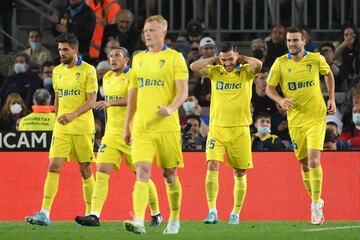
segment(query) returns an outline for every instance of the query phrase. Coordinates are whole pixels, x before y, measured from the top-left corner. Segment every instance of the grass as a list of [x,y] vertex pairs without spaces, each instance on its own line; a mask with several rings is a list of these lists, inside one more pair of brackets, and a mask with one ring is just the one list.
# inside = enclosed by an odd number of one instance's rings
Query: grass
[[107,240],[114,239],[118,240],[127,239],[154,239],[158,240],[165,239],[176,239],[187,240],[200,239],[209,240],[213,239],[220,240],[245,239],[256,240],[260,239],[289,240],[343,240],[360,240],[360,226],[359,222],[327,222],[321,226],[311,226],[308,222],[300,221],[244,221],[237,225],[229,225],[225,222],[221,220],[218,224],[212,225],[206,225],[199,221],[183,221],[179,235],[163,235],[162,232],[165,227],[165,223],[160,227],[146,227],[147,232],[146,235],[136,235],[125,231],[122,222],[101,222],[101,227],[82,227],[72,222],[53,222],[50,226],[46,227],[29,225],[23,222],[18,222],[2,221],[0,224],[0,239],[3,240],[43,240],[83,240]]

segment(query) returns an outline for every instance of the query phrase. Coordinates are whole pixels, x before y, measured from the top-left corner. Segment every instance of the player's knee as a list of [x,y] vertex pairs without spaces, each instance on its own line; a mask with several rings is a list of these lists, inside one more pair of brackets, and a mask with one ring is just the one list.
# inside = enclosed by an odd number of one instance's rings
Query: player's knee
[[241,177],[245,175],[246,174],[246,170],[244,169],[242,169],[234,168],[234,175],[237,177]]
[[176,169],[164,169],[163,173],[163,177],[166,179],[167,183],[171,183],[175,182],[176,176]]
[[92,174],[91,169],[91,164],[89,163],[82,163],[81,165],[80,163],[79,169],[80,167],[80,172],[83,178],[83,179],[87,179],[87,178],[91,177]]
[[208,162],[208,170],[213,171],[219,171],[220,163],[221,162],[210,160]]
[[49,165],[48,172],[59,173],[60,173],[62,165],[62,164],[59,163],[54,161],[51,161]]
[[151,165],[147,164],[144,164],[140,163],[136,165],[136,173],[138,180],[143,181],[148,181],[149,177],[150,179],[151,171]]

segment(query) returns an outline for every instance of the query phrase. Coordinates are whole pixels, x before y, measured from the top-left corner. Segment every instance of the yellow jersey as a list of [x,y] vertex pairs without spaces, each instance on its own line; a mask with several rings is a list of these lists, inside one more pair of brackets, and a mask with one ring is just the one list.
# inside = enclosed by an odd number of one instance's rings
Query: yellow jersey
[[146,50],[141,52],[134,56],[132,67],[136,74],[137,78],[137,86],[138,90],[137,101],[137,109],[134,118],[133,127],[140,127],[148,131],[165,132],[180,130],[178,111],[174,111],[170,116],[164,117],[156,114],[159,106],[167,106],[171,104],[177,93],[176,84],[176,80],[188,80],[188,69],[184,58],[182,54],[164,45],[164,46],[160,52],[153,53]]
[[310,122],[315,121],[323,121],[326,117],[326,105],[321,91],[319,74],[326,75],[330,72],[330,68],[325,59],[320,53],[315,53],[304,51],[304,57],[298,62],[294,61],[289,53],[277,58],[271,68],[267,81],[268,85],[276,87],[279,83],[285,98],[293,99],[295,105],[287,114],[289,125],[289,127],[300,127],[306,125]]
[[19,131],[53,131],[54,126],[55,122],[55,118],[54,107],[52,106],[32,106],[34,112],[31,113],[22,118],[21,119],[19,123]]
[[[98,88],[97,77],[95,68],[91,65],[85,62],[79,57],[75,67],[69,68],[63,64],[56,66],[53,71],[53,86],[55,93],[57,93],[59,99],[57,117],[61,116],[63,114],[74,112],[87,101],[86,96],[87,93],[96,93]],[[56,121],[54,128],[54,133],[75,134],[73,135],[95,133],[94,120],[92,109],[89,109],[88,111],[75,118],[69,123],[65,125],[60,124]]]
[[[133,70],[128,66],[127,66],[122,73],[118,76],[115,75],[115,72],[109,71],[104,75],[103,79],[103,83],[104,95],[105,101],[109,102],[118,100],[122,98],[127,98],[129,89],[134,87],[132,84],[136,83],[136,77]],[[122,137],[125,121],[127,110],[127,106],[112,106],[107,109],[107,121],[105,131],[105,135],[114,135]]]
[[252,122],[251,111],[252,86],[255,74],[250,69],[250,64],[240,64],[231,72],[227,72],[222,65],[207,65],[208,71],[207,77],[211,80],[210,118],[209,125],[211,126],[230,127],[251,125]]

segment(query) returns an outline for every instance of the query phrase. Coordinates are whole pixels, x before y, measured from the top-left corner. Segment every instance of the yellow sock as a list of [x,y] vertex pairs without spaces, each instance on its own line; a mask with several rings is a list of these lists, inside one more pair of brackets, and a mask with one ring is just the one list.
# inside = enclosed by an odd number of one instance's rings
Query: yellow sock
[[108,193],[108,184],[110,176],[107,174],[100,172],[96,172],[96,180],[91,202],[91,213],[95,212],[99,214],[101,213],[104,203],[106,200]]
[[135,214],[135,218],[142,219],[144,220],[146,207],[148,203],[149,193],[148,186],[148,182],[144,182],[137,180],[135,183],[133,193],[133,207]]
[[319,202],[321,196],[322,186],[323,174],[321,166],[314,168],[310,168],[310,181],[312,192],[312,202],[315,203]]
[[47,177],[45,181],[44,188],[44,193],[42,205],[42,209],[46,209],[46,210],[50,211],[52,206],[53,201],[56,195],[58,190],[59,180],[59,173],[48,172]]
[[241,209],[243,205],[244,200],[246,195],[247,185],[247,178],[245,174],[244,176],[240,177],[234,176],[234,188],[233,192],[234,196],[234,206],[232,212],[232,213],[236,213],[239,214]]
[[169,203],[170,209],[170,215],[169,220],[177,220],[180,218],[180,214],[182,195],[182,189],[181,184],[178,177],[177,176],[174,182],[170,184],[165,181],[166,185],[167,195]]
[[95,184],[95,181],[93,175],[90,175],[92,176],[86,179],[82,179],[83,185],[83,192],[84,200],[86,205],[86,209],[85,213],[86,215],[90,214],[91,210],[91,201],[94,188]]
[[305,172],[305,171],[302,170],[301,172],[304,184],[307,191],[311,199],[312,195],[311,191],[310,176],[310,171]]
[[159,207],[159,203],[157,191],[156,187],[154,183],[151,179],[148,180],[148,184],[149,200],[148,198],[149,206],[151,211],[151,215],[156,215],[160,213]]
[[209,170],[207,172],[205,183],[207,200],[209,209],[216,209],[216,203],[218,194],[219,186],[218,178],[219,174],[219,171],[215,171]]

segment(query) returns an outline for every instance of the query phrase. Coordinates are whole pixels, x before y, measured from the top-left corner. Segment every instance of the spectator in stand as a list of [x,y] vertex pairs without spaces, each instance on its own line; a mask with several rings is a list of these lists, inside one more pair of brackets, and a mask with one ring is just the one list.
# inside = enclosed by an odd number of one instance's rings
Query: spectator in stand
[[18,129],[18,125],[21,118],[25,116],[29,113],[28,109],[24,102],[23,98],[17,93],[12,93],[7,96],[7,97],[4,105],[0,113],[0,131],[15,131]]
[[[11,36],[12,34],[12,22],[14,3],[16,1],[10,0],[2,0],[0,4],[0,17],[2,21],[3,30]],[[9,37],[4,34],[3,35],[3,46],[4,54],[8,54],[12,52],[13,51],[12,46],[12,41]]]
[[15,92],[19,94],[25,102],[26,106],[30,107],[32,104],[32,100],[33,94],[37,88],[43,88],[43,83],[37,74],[32,71],[29,67],[30,61],[30,57],[25,53],[20,52],[15,55],[14,73],[7,78],[6,78],[1,87],[0,92],[1,102],[0,106],[2,106],[8,95]]
[[89,55],[91,59],[95,62],[99,59],[100,55],[100,50],[101,50],[104,32],[104,29],[107,25],[115,23],[116,15],[121,11],[121,7],[119,3],[115,0],[86,0],[86,2],[94,12],[96,20],[95,25],[90,44],[89,51]]
[[267,52],[264,63],[266,67],[272,66],[272,65],[276,58],[283,55],[288,52],[285,42],[285,29],[283,25],[279,24],[278,24],[274,26],[273,27],[270,36],[265,39],[266,46]]
[[353,124],[349,127],[343,130],[343,131],[339,137],[342,140],[347,141],[352,145],[353,149],[358,150],[360,150],[360,103],[356,103],[358,104],[354,104],[352,114],[352,118]]
[[352,109],[354,104],[360,103],[360,78],[358,78],[358,82],[351,88],[345,93],[345,97],[341,105],[340,110],[342,117],[341,119],[344,124],[345,128],[349,128],[352,124]]
[[117,14],[116,19],[116,23],[105,26],[104,32],[101,49],[102,54],[100,59],[104,59],[104,52],[105,44],[111,39],[115,39],[119,42],[121,47],[127,48],[130,54],[131,54],[136,50],[135,47],[138,41],[139,36],[139,32],[135,25],[133,13],[127,9],[123,9]]
[[182,128],[182,149],[185,150],[203,150],[205,149],[206,141],[206,137],[203,137],[201,133],[200,134],[200,129],[202,122],[199,116],[194,114],[192,115],[188,115],[186,118],[186,123]]
[[[267,53],[267,51],[266,46],[264,40],[263,40],[259,38],[257,39],[253,39],[251,42],[251,46],[252,56],[260,60],[261,60],[264,64]],[[263,67],[268,68],[268,67],[270,68],[272,66],[264,66],[263,64]]]
[[43,63],[47,61],[52,61],[52,57],[50,51],[42,45],[41,41],[42,39],[42,34],[39,29],[32,29],[28,31],[28,42],[30,46],[30,48],[24,50],[23,52],[24,52],[30,56],[30,60],[31,64],[30,63],[30,68],[35,69],[40,69]]
[[185,102],[183,104],[181,109],[180,107],[180,121],[181,125],[185,124],[187,119],[187,116],[192,115],[196,115],[200,117],[201,122],[200,126],[200,130],[199,130],[202,136],[205,137],[207,136],[209,129],[205,122],[204,122],[202,114],[202,109],[200,105],[198,103],[198,99],[194,96],[189,96]]
[[52,131],[54,127],[55,121],[55,110],[54,106],[50,105],[51,101],[51,95],[47,90],[43,88],[44,89],[39,89],[35,91],[33,99],[34,106],[33,104],[32,108],[33,112],[24,117],[20,119],[19,126],[19,131]]
[[96,67],[98,81],[99,91],[98,89],[97,101],[104,100],[103,80],[103,77],[107,71],[111,70],[111,64],[107,61],[103,61],[99,63],[98,64]]
[[343,64],[347,74],[350,74],[350,77],[359,74],[360,70],[360,45],[359,36],[356,29],[355,25],[351,24],[346,24],[342,26],[341,33],[341,38],[340,42],[336,47],[335,53],[338,60]]
[[106,44],[104,50],[104,54],[106,54],[102,57],[102,61],[106,61],[109,62],[110,52],[111,49],[115,47],[120,47],[120,43],[115,39],[114,38],[110,38]]
[[347,75],[343,65],[339,64],[336,58],[334,45],[331,43],[325,43],[321,45],[320,50],[321,55],[325,56],[326,61],[329,65],[332,72],[335,78],[335,92],[343,92],[347,91],[348,88]]
[[186,35],[181,35],[179,36],[174,44],[175,51],[176,50],[182,53],[184,57],[188,58],[188,56],[195,56],[199,54],[199,43],[203,36],[204,29],[205,29],[203,25],[198,21],[198,20],[194,19],[187,24],[186,29]]
[[[210,79],[205,77],[201,76],[200,77],[193,72],[191,72],[190,77],[196,78],[195,83],[195,85],[192,92],[194,96],[198,99],[200,107],[201,106],[206,107],[210,106],[211,88],[211,84]],[[203,58],[209,58],[215,56],[216,45],[214,40],[210,37],[206,37],[201,39],[199,46],[200,46],[200,54],[198,58],[193,60],[197,60]],[[190,64],[190,59],[189,62]]]
[[326,129],[330,131],[335,135],[336,139],[336,146],[337,150],[342,151],[351,150],[352,148],[351,144],[349,142],[339,139],[339,132],[340,134],[342,130],[341,128],[342,124],[341,120],[340,120],[332,115],[328,115],[327,118],[327,122]]
[[287,111],[283,108],[277,103],[276,102],[276,107],[278,111],[276,112],[272,115],[272,131],[275,135],[279,136],[283,143],[286,147],[288,149],[292,149],[291,140],[289,133],[287,115]]
[[318,47],[317,43],[312,40],[311,37],[311,29],[309,27],[305,26],[300,26],[303,28],[305,35],[304,33],[305,45],[305,50],[312,52],[317,52],[319,47]]
[[60,13],[61,14],[56,13],[52,16],[52,20],[54,24],[53,29],[53,35],[57,36],[63,33],[70,32],[74,33],[77,37],[79,41],[79,53],[83,59],[88,60],[89,58],[89,51],[90,43],[93,33],[95,25],[95,15],[89,6],[82,0],[69,0],[69,5],[64,12]]
[[53,104],[54,102],[55,95],[53,87],[52,78],[52,72],[55,66],[54,63],[50,62],[44,62],[42,65],[42,67],[39,75],[42,80],[43,84],[43,87],[50,93],[51,99],[50,103]]
[[256,117],[258,113],[262,112],[266,112],[270,115],[274,115],[273,114],[278,111],[275,105],[275,102],[268,97],[265,92],[266,88],[267,85],[266,80],[269,74],[269,70],[265,68],[262,68],[260,72],[261,73],[258,73],[254,81],[254,86],[253,90],[252,101],[251,101],[254,108],[254,113],[252,114]]
[[252,138],[252,150],[259,151],[266,151],[273,150],[271,151],[280,150],[285,150],[285,146],[284,145],[279,137],[273,134],[271,134],[271,115],[265,112],[260,112],[255,119],[255,128],[257,129],[257,133],[254,134]]
[[334,132],[330,129],[326,129],[324,141],[323,150],[334,151],[339,150],[341,149],[337,149],[336,136]]

